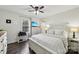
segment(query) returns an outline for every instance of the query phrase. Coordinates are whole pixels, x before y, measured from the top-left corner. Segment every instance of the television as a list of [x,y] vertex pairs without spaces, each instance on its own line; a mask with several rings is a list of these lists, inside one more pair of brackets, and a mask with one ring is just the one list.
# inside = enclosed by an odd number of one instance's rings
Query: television
[[32,21],[32,27],[38,27],[39,26],[38,22]]

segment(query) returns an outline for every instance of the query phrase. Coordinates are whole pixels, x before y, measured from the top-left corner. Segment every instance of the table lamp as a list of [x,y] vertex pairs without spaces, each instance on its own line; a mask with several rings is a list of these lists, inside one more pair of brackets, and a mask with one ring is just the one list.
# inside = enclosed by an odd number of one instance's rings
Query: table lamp
[[75,33],[78,32],[78,27],[72,27],[71,26],[70,31],[73,32],[73,38],[75,38]]
[[45,32],[46,34],[48,29],[49,29],[50,25],[48,24],[44,24],[46,23],[42,24],[42,27]]
[[48,30],[50,26],[47,24],[45,27],[45,33],[47,33],[47,29]]

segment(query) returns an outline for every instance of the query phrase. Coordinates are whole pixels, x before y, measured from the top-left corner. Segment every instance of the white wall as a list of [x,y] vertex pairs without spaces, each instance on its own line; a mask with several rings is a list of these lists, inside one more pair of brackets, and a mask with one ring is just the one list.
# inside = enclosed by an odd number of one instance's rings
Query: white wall
[[[13,13],[8,11],[2,10],[0,10],[0,29],[3,29],[7,31],[8,33],[7,37],[8,35],[8,39],[7,39],[9,44],[10,43],[16,42],[17,38],[17,36],[18,32],[22,30],[22,24],[23,20],[27,20],[28,18],[19,17],[19,14]],[[11,19],[12,23],[11,24],[7,24],[6,21],[6,19]]]
[[67,22],[71,24],[75,24],[79,25],[79,8],[78,8],[64,12],[54,15],[53,14],[52,16],[45,18],[49,20],[48,21],[47,23],[54,24],[58,23],[62,23]]
[[[64,12],[54,15],[53,14],[52,16],[45,18],[49,20],[45,23],[51,24],[49,25],[53,24],[57,24],[60,23],[58,24],[64,23],[68,23],[68,26],[75,26],[79,27],[79,8],[78,8]],[[78,39],[79,37],[79,31],[76,36],[77,36]],[[70,36],[73,36],[71,34],[73,33],[70,33]]]
[[[23,17],[19,17],[19,14],[18,14],[11,12],[3,10],[0,10],[0,29],[3,29],[7,31],[8,33],[8,43],[11,43],[16,42],[17,37],[17,33],[22,30],[22,24],[23,20],[28,20],[28,18]],[[64,23],[65,22],[66,23],[67,22],[71,24],[77,24],[78,26],[79,22],[79,8],[72,10],[65,12],[64,12],[54,15],[51,16],[46,18],[47,20],[48,18],[48,22],[46,23],[53,24],[60,23]],[[6,21],[6,19],[11,19],[12,21],[12,23],[11,24],[7,24]]]

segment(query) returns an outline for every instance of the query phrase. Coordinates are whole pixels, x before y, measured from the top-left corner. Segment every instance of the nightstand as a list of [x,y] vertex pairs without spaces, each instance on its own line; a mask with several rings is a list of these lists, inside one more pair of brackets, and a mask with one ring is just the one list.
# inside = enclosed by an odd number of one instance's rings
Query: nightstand
[[69,38],[68,43],[68,47],[69,49],[79,53],[79,39],[75,38]]

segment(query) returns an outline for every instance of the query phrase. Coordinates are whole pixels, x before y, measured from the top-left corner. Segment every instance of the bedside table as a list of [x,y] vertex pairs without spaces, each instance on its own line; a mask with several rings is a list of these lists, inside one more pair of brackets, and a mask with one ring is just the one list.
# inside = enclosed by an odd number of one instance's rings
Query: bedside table
[[79,39],[75,38],[69,38],[68,41],[68,47],[69,49],[79,53]]

